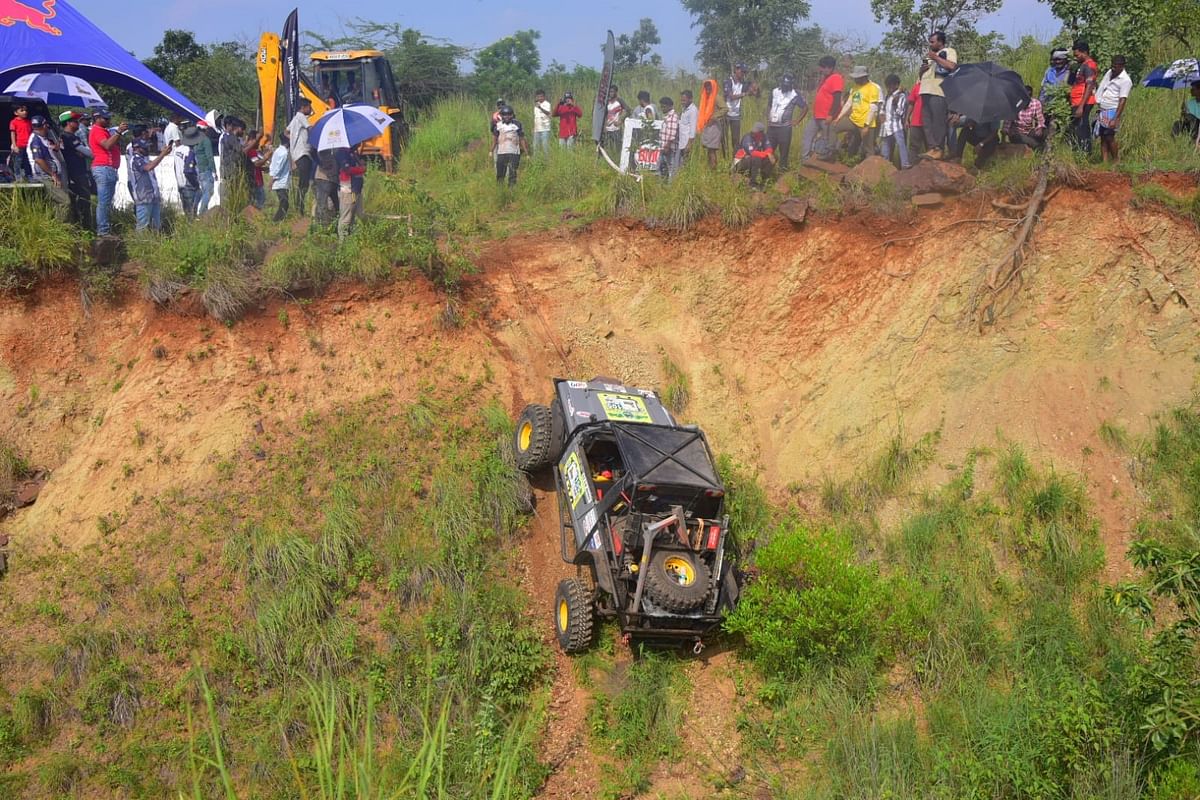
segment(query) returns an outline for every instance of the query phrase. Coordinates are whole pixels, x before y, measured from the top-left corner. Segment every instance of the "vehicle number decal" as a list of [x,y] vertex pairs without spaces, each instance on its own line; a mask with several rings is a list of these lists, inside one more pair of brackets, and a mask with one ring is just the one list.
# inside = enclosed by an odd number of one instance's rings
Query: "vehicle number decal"
[[580,500],[586,499],[589,505],[591,501],[590,491],[587,477],[583,469],[577,452],[572,452],[562,470],[562,477],[570,500],[572,511],[578,507]]
[[[592,508],[585,514],[582,520],[582,524],[585,531],[590,530],[595,527],[597,520],[596,510]],[[595,549],[598,544],[598,532],[591,537],[597,544],[590,549]]]
[[608,420],[620,422],[628,422],[649,424],[653,421],[643,398],[638,396],[623,394],[598,393],[597,396]]
[[586,389],[588,385],[584,382],[580,381],[567,381],[569,388],[576,389]]

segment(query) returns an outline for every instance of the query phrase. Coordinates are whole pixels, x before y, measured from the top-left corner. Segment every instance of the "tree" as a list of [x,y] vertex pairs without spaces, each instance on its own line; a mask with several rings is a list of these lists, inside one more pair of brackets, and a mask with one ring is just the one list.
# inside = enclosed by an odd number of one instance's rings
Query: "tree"
[[[144,60],[143,64],[167,83],[177,88],[187,96],[188,92],[177,84],[177,76],[182,67],[205,57],[209,51],[197,42],[192,31],[170,29],[164,32],[162,41],[155,46],[152,56]],[[102,93],[114,114],[124,119],[139,121],[146,121],[162,115],[161,109],[153,102],[131,92],[110,88]]]
[[[998,35],[993,33],[983,34],[978,31],[977,24],[981,17],[999,11],[1003,0],[871,0],[871,7],[876,21],[886,23],[891,29],[883,38],[882,47],[907,53],[918,54],[927,52],[929,35],[936,30],[946,31],[949,42],[964,61],[976,58],[980,55],[979,51],[994,47],[999,41]],[[967,46],[965,55],[960,47],[960,43]]]
[[815,27],[801,27],[801,23],[809,17],[810,5],[806,0],[682,0],[683,7],[694,16],[693,28],[699,28],[697,59],[709,70],[720,75],[739,62],[744,62],[754,68],[767,64],[773,72],[779,72],[781,67],[800,71],[822,55],[821,31]]
[[616,38],[615,57],[614,61],[617,67],[633,67],[648,63],[655,66],[661,66],[662,60],[660,55],[652,52],[652,48],[662,43],[656,26],[651,18],[641,18],[638,29],[630,34],[621,34]]
[[[1146,64],[1147,49],[1156,37],[1155,23],[1160,7],[1166,5],[1162,0],[1047,0],[1053,14],[1064,23],[1063,40],[1082,38],[1088,41],[1092,56],[1102,63],[1113,55],[1122,53],[1127,59],[1127,68],[1132,75],[1140,76]],[[1193,2],[1192,20],[1194,25],[1195,14]]]
[[541,63],[536,41],[540,38],[540,32],[531,29],[516,32],[480,50],[474,57],[475,69],[472,84],[475,91],[489,97],[530,93],[535,87]]

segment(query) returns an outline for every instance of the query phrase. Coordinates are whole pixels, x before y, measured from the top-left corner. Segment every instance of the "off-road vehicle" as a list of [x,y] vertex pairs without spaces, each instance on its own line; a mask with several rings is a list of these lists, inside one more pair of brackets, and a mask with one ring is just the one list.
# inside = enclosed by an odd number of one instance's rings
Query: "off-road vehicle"
[[552,466],[558,498],[562,558],[578,567],[579,576],[559,583],[554,611],[558,639],[564,651],[574,654],[589,647],[596,616],[615,617],[628,638],[653,643],[693,642],[698,652],[704,636],[714,630],[738,600],[739,580],[725,551],[729,541],[729,520],[723,509],[725,492],[705,436],[697,427],[678,424],[653,391],[628,387],[613,379],[597,378],[590,381],[555,379],[552,403],[527,405],[516,423],[514,447],[518,467],[531,474]]

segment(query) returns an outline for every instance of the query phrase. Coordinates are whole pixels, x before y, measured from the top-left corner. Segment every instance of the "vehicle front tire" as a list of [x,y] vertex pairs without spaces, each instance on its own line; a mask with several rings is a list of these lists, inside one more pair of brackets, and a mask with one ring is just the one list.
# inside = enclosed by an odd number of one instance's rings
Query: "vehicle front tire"
[[559,644],[563,651],[569,654],[584,652],[591,645],[594,629],[594,614],[592,594],[581,580],[573,578],[564,580],[559,583],[555,598],[554,615],[555,628]]
[[554,424],[551,411],[547,406],[539,404],[529,404],[523,411],[517,421],[514,433],[514,452],[517,467],[526,472],[535,472],[550,466],[554,460]]

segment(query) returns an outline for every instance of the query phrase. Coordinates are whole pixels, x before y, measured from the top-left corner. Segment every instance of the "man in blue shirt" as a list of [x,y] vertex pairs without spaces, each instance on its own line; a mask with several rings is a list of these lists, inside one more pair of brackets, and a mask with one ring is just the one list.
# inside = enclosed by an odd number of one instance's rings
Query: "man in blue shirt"
[[161,230],[161,196],[154,170],[173,149],[174,143],[168,143],[160,153],[152,159],[149,156],[149,144],[145,138],[137,138],[131,143],[130,176],[129,180],[131,196],[135,205],[136,223],[136,230],[141,231],[149,228],[155,231]]

